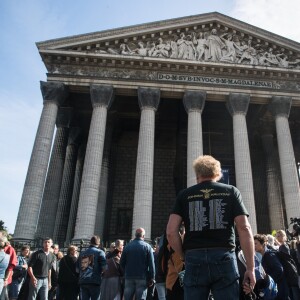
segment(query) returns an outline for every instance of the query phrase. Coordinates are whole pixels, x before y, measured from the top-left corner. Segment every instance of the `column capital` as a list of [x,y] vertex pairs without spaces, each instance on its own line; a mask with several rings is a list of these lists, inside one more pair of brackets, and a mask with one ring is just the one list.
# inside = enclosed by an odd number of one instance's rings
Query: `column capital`
[[113,101],[114,97],[114,90],[113,86],[109,85],[97,85],[91,84],[90,86],[90,90],[91,100],[93,108],[97,107],[98,106],[103,106],[109,109]]
[[188,91],[185,91],[183,99],[183,103],[186,111],[188,114],[191,110],[194,111],[198,111],[202,112],[202,111],[204,108],[206,97],[206,92],[200,91],[186,90]]
[[141,110],[145,108],[150,108],[155,110],[156,111],[160,102],[160,90],[158,89],[150,88],[138,87],[138,99],[139,105]]
[[62,127],[69,128],[70,125],[73,117],[73,113],[74,109],[70,107],[65,107],[63,108],[59,108],[57,115],[56,122],[56,126],[58,127]]
[[59,82],[46,82],[40,81],[40,87],[43,98],[44,103],[49,102],[54,102],[59,106],[63,104],[68,95],[68,89],[63,83]]
[[269,103],[269,108],[271,112],[274,117],[279,116],[284,116],[288,118],[289,116],[292,102],[292,98],[291,97],[281,96],[273,96],[270,105]]
[[250,96],[249,94],[241,93],[231,93],[230,92],[229,97],[226,103],[227,108],[229,112],[232,116],[236,114],[242,114],[246,115],[248,110],[248,108],[250,101]]

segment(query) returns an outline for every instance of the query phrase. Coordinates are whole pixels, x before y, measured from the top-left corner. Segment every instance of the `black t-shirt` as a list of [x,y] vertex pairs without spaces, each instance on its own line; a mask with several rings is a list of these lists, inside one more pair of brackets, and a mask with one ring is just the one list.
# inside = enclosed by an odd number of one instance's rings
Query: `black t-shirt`
[[32,268],[34,276],[38,278],[44,278],[48,277],[48,273],[56,259],[54,254],[50,252],[47,256],[43,250],[39,250],[35,252],[34,252],[31,257],[28,263],[28,266]]
[[240,215],[249,215],[242,201],[241,195],[238,189],[233,186],[211,181],[206,181],[199,184],[195,185],[180,192],[176,200],[172,213],[176,214],[181,216],[184,222],[186,231],[183,244],[183,250],[203,248],[212,248],[216,247],[235,248],[234,218]]

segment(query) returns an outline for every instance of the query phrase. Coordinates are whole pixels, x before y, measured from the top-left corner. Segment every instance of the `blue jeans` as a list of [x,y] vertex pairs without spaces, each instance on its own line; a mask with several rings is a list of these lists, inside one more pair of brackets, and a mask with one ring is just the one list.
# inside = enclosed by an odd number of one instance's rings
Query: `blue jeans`
[[39,278],[41,279],[37,279],[37,285],[38,286],[34,287],[30,280],[29,285],[29,289],[28,300],[35,300],[37,296],[38,293],[40,297],[40,300],[47,300],[48,298],[48,278]]
[[125,278],[125,285],[124,296],[124,300],[132,300],[134,295],[135,295],[135,300],[137,300],[146,299],[147,295],[147,283],[146,279],[129,279]]
[[100,298],[100,285],[97,285],[87,284],[85,285],[81,285],[80,288],[80,299],[83,300],[99,300]]
[[166,283],[164,282],[160,283],[156,283],[155,286],[157,291],[158,299],[159,300],[166,300]]
[[1,295],[3,288],[4,284],[4,280],[2,277],[0,280],[0,295]]
[[217,248],[212,248],[208,249],[198,249],[185,251],[185,265],[184,288],[184,300],[199,299],[207,299],[211,290],[215,300],[222,300],[226,299],[235,300],[239,300],[239,281],[238,283],[239,276],[235,252],[230,251],[229,249]]

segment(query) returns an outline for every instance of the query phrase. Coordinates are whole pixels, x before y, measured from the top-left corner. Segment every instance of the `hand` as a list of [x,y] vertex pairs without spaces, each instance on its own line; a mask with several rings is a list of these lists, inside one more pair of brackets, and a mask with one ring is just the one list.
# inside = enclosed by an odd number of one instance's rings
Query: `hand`
[[37,280],[34,276],[32,279],[31,277],[31,282],[34,287],[37,287]]
[[155,284],[155,280],[154,279],[150,279],[148,283],[148,287],[150,287],[154,285]]
[[4,285],[4,287],[8,285],[8,279],[4,279],[3,287]]
[[256,281],[255,277],[254,270],[246,270],[245,275],[244,273],[243,288],[244,292],[247,294],[251,293],[253,291]]
[[52,286],[51,287],[51,283],[49,283],[48,286],[48,290],[50,290]]

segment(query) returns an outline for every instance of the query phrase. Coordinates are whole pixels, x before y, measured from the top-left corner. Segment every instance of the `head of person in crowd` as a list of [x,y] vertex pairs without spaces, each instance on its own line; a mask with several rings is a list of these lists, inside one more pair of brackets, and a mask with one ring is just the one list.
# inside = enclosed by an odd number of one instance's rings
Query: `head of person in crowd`
[[124,244],[124,240],[118,239],[115,241],[115,248],[117,251],[122,253],[123,252]]
[[57,260],[59,260],[63,258],[64,256],[63,252],[59,251],[56,256],[57,256]]
[[116,245],[115,242],[113,242],[110,244],[110,247],[109,251],[112,252],[116,249]]
[[5,236],[0,236],[0,248],[1,252],[6,246],[7,242],[7,237]]
[[53,247],[53,252],[57,257],[57,255],[59,251],[59,245],[57,244],[53,244],[52,249]]
[[30,255],[30,246],[28,245],[24,245],[23,247],[22,245],[21,251],[21,255],[24,257],[28,258]]
[[49,237],[45,237],[43,240],[43,248],[44,252],[51,252],[52,247],[51,247],[53,244],[53,242],[51,238]]
[[97,247],[101,246],[100,245],[100,237],[97,235],[95,235],[91,237],[90,241],[90,245]]
[[81,270],[84,271],[88,269],[89,268],[91,268],[91,266],[90,266],[92,262],[91,260],[91,256],[83,256],[81,259]]
[[203,181],[210,180],[217,181],[222,177],[221,166],[220,162],[211,156],[209,155],[202,155],[204,156],[200,156],[193,162],[193,166],[196,176],[198,184],[199,183]]
[[136,238],[144,240],[145,236],[145,229],[141,228],[137,228],[139,229],[136,229],[135,236]]
[[266,235],[261,234],[257,234],[255,235],[254,236],[254,241],[255,251],[261,254],[262,255],[264,255],[266,246],[267,244],[268,239],[267,239]]
[[73,245],[70,245],[67,250],[67,255],[73,257],[78,257],[78,250],[77,246]]
[[276,238],[278,242],[280,245],[284,244],[287,240],[287,236],[284,230],[278,230],[276,233]]

